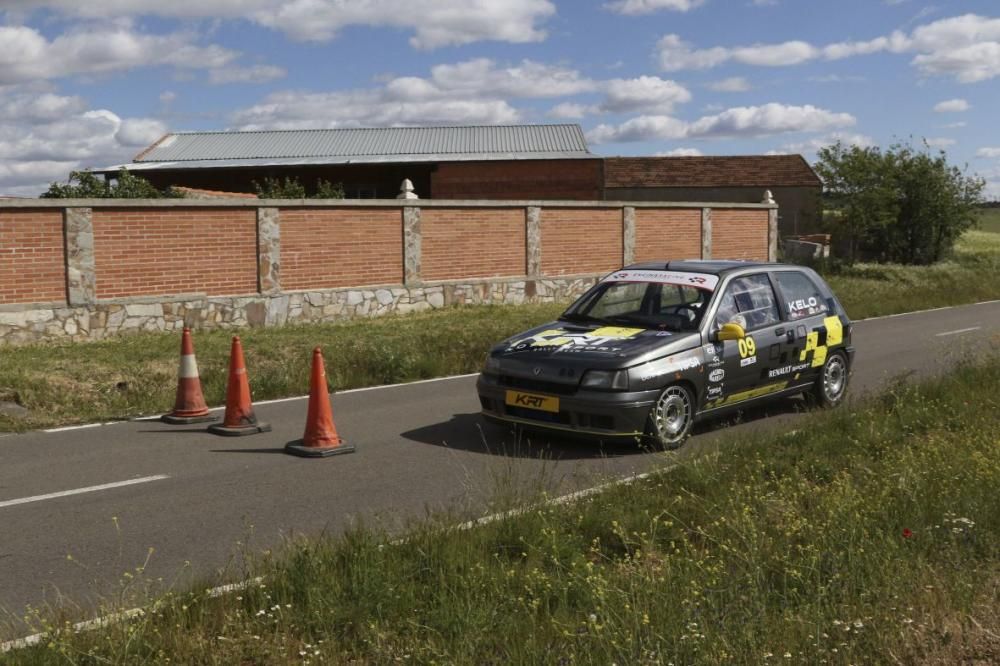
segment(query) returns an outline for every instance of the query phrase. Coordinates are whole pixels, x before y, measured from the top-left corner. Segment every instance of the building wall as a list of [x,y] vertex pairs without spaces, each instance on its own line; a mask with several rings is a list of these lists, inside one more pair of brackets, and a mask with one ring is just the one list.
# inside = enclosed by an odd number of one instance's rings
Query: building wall
[[671,260],[701,257],[701,211],[696,209],[664,209],[650,208],[636,210],[636,229],[635,258],[636,262],[662,259]]
[[220,295],[248,293],[257,289],[255,216],[252,210],[187,208],[164,209],[135,208],[93,209],[92,215],[97,298],[112,298],[165,295],[192,292]]
[[351,208],[347,209],[293,208],[280,208],[281,240],[281,285],[287,290],[346,287],[370,284],[395,284],[403,281],[402,251],[401,210],[397,208]]
[[66,298],[66,278],[63,239],[63,216],[61,210],[0,210],[0,303],[23,303],[57,301]]
[[712,214],[712,259],[758,260],[767,256],[768,242],[766,234],[762,236],[756,229],[756,224],[760,214],[755,211],[737,210],[714,210]]
[[525,234],[525,212],[522,208],[485,209],[427,209],[421,213],[422,252],[421,273],[424,280],[453,280],[467,278],[483,278],[526,275]]
[[17,343],[50,338],[94,339],[137,330],[175,330],[183,326],[206,327],[268,326],[417,311],[459,303],[512,303],[565,300],[575,297],[608,272],[634,260],[701,257],[702,233],[711,228],[711,257],[767,260],[778,240],[769,233],[774,206],[750,205],[582,202],[343,201],[320,204],[248,199],[208,200],[9,200],[0,204],[0,343]]
[[600,198],[601,169],[602,161],[598,159],[572,159],[568,160],[535,160],[440,163],[431,176],[430,196],[435,199],[510,200],[595,200]]
[[611,201],[661,201],[680,202],[693,201],[747,203],[761,202],[765,189],[769,189],[778,205],[779,215],[779,233],[783,236],[790,235],[816,233],[820,231],[821,214],[821,187],[775,187],[768,188],[759,187],[753,188],[734,187],[730,188],[695,188],[691,187],[661,188],[609,188],[604,191],[604,199]]

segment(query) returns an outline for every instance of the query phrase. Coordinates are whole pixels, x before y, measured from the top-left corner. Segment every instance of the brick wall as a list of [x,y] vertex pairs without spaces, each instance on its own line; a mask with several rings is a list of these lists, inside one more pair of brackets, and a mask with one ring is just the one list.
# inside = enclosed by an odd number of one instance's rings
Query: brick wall
[[422,276],[424,280],[443,280],[524,275],[526,271],[525,214],[523,209],[484,209],[427,209],[422,212],[421,222],[422,240]]
[[712,210],[712,259],[758,260],[766,261],[768,257],[768,212],[764,210]]
[[543,275],[552,276],[574,274],[595,273],[613,270],[622,266],[623,258],[623,226],[621,209],[579,209],[547,208],[542,211],[541,269]]
[[192,293],[205,293],[209,295],[227,295],[253,293],[257,291],[256,214],[253,209],[168,208],[142,208],[128,209],[93,209],[94,256],[98,299]]
[[435,199],[554,200],[600,200],[601,160],[579,159],[574,160],[526,160],[507,162],[483,162],[441,163],[431,177],[431,197]]
[[368,208],[334,209],[285,208],[280,210],[281,240],[281,283],[284,290],[298,290],[399,283],[403,282],[402,236],[402,214],[399,208]]
[[638,208],[636,212],[636,238],[634,256],[636,262],[662,259],[669,260],[697,258],[701,257],[701,211],[696,209],[652,209]]
[[0,210],[0,303],[21,303],[59,301],[66,297],[66,280],[63,243],[63,215],[61,210],[34,211],[30,210]]

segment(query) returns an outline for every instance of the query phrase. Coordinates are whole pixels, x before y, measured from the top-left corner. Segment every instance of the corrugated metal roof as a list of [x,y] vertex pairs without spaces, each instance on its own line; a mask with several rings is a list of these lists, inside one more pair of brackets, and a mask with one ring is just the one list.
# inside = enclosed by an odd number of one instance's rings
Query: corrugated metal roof
[[549,125],[435,127],[411,127],[351,129],[284,130],[237,132],[197,132],[169,134],[137,156],[134,163],[163,162],[289,160],[299,163],[386,161],[427,161],[428,155],[438,159],[486,159],[536,159],[544,157],[591,157],[581,127],[575,124]]

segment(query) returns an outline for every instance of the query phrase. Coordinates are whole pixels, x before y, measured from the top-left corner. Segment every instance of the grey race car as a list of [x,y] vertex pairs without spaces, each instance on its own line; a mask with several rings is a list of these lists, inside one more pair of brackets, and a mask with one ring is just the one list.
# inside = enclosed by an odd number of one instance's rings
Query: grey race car
[[483,415],[493,420],[605,438],[650,438],[665,449],[681,446],[696,421],[759,401],[800,393],[812,394],[820,405],[834,406],[844,399],[854,352],[851,342],[851,321],[827,285],[813,270],[793,265],[723,261],[673,261],[635,264],[609,274],[570,306],[558,320],[509,338],[491,349],[477,384]]

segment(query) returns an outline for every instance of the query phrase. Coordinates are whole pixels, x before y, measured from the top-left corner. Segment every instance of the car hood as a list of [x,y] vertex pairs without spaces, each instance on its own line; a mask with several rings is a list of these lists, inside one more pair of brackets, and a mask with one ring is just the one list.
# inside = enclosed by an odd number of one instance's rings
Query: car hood
[[554,365],[592,369],[617,369],[639,364],[696,347],[701,344],[699,332],[671,332],[632,327],[584,324],[556,321],[529,330],[510,338],[493,348],[492,355],[500,359],[502,369],[515,369],[523,365]]

